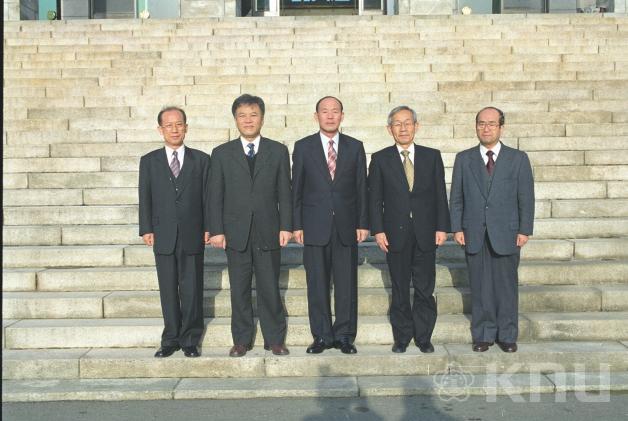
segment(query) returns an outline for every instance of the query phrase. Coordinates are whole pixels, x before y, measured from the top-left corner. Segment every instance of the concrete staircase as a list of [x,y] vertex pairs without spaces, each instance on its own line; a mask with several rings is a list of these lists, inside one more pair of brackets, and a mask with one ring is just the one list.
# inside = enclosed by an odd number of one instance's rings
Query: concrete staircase
[[[4,23],[3,236],[3,400],[227,398],[285,396],[343,396],[427,393],[445,395],[628,389],[628,29],[627,16],[567,15],[499,15],[455,17],[300,17],[161,21],[109,20]],[[314,102],[323,95],[338,95],[344,102],[346,115],[343,131],[363,140],[369,154],[392,143],[384,127],[388,110],[402,102],[418,109],[422,126],[416,141],[442,150],[449,181],[455,153],[476,143],[473,121],[476,110],[490,103],[506,111],[506,143],[528,152],[534,167],[537,197],[535,235],[523,253],[520,274],[520,352],[509,356],[495,349],[480,355],[470,352],[469,297],[463,252],[451,242],[439,250],[436,295],[440,315],[434,336],[437,352],[426,356],[413,349],[402,355],[391,354],[392,335],[387,317],[390,284],[383,254],[370,241],[360,247],[358,355],[348,357],[333,350],[316,357],[304,354],[310,340],[301,249],[293,244],[283,251],[281,284],[289,319],[290,357],[277,358],[262,350],[260,336],[255,349],[242,360],[226,357],[231,344],[229,290],[223,251],[206,250],[205,302],[206,328],[202,358],[190,360],[178,354],[164,361],[152,358],[162,327],[153,255],[137,236],[137,173],[139,156],[161,145],[154,118],[162,105],[178,104],[188,111],[190,145],[206,151],[236,135],[229,108],[235,96],[246,92],[261,95],[268,105],[264,134],[292,146],[297,139],[316,130],[312,117]],[[494,381],[507,373],[508,382]]]

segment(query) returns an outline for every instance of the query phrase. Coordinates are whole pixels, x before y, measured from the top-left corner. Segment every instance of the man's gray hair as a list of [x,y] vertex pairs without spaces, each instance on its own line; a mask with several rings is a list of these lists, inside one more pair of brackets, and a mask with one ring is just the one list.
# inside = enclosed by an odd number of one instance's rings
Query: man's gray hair
[[419,122],[418,121],[416,112],[411,108],[410,107],[405,105],[401,105],[394,108],[389,112],[387,120],[387,125],[391,127],[394,115],[401,111],[410,111],[412,115],[414,124],[415,123]]

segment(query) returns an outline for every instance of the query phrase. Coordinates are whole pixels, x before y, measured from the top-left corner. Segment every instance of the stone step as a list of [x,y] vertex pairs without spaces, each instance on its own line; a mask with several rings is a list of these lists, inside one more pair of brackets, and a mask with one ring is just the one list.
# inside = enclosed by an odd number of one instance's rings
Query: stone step
[[60,401],[88,400],[93,401],[196,399],[304,398],[337,398],[379,396],[403,396],[420,395],[437,396],[443,400],[466,398],[472,395],[495,399],[499,395],[509,396],[513,399],[523,399],[525,395],[538,396],[542,393],[563,395],[567,392],[575,392],[608,400],[611,392],[621,392],[628,389],[628,372],[588,372],[539,374],[527,373],[506,375],[455,373],[450,377],[444,370],[437,376],[395,376],[256,378],[217,379],[207,378],[163,378],[39,380],[4,380],[2,398],[4,402]]
[[[40,269],[29,267],[3,269],[3,288],[4,292],[19,291],[75,292],[124,291],[154,291],[158,289],[157,277],[154,267],[115,267],[80,267],[80,261],[76,261],[79,268]],[[596,261],[577,260],[565,262],[523,261],[519,269],[519,284],[524,285],[575,285],[600,286],[604,284],[625,284],[628,279],[628,266],[625,260],[614,260]],[[468,287],[466,267],[463,262],[436,264],[436,287]],[[360,288],[379,288],[391,286],[388,271],[385,265],[364,263],[358,266],[358,284]],[[305,269],[301,266],[283,266],[278,284],[284,289],[306,288]],[[228,273],[224,266],[206,266],[204,278],[205,290],[220,290],[229,289]],[[100,253],[104,254],[119,250],[118,248],[99,248]],[[93,265],[96,261],[95,257],[91,262],[84,255],[79,258],[89,262]]]
[[[47,319],[96,318],[124,318],[161,317],[160,297],[158,291],[77,292],[4,292],[2,316],[8,319]],[[628,311],[628,285],[601,285],[596,287],[576,286],[524,286],[519,287],[519,311],[524,312],[620,311]],[[462,287],[441,287],[434,290],[439,314],[452,314],[471,313],[471,298],[469,289]],[[358,314],[366,316],[386,316],[392,292],[389,288],[360,288],[358,292]],[[206,317],[231,317],[230,290],[210,290],[204,292],[204,313]],[[306,289],[302,288],[293,288],[281,291],[287,316],[308,316]],[[253,302],[256,310],[255,292]],[[412,298],[412,289],[408,293]]]
[[614,374],[628,369],[628,347],[620,342],[567,342],[520,343],[517,355],[505,354],[495,346],[480,355],[473,353],[469,344],[436,344],[434,354],[422,354],[412,343],[404,354],[393,354],[388,345],[367,345],[358,347],[358,353],[350,356],[341,354],[339,350],[332,349],[319,355],[306,355],[304,347],[293,347],[289,356],[277,357],[259,347],[254,348],[243,358],[228,358],[228,347],[205,347],[200,358],[188,359],[178,352],[168,359],[157,359],[153,357],[155,350],[150,348],[109,349],[3,350],[3,380],[46,379],[91,379],[160,378],[234,379],[253,380],[314,377],[322,381],[329,377],[374,376],[423,376],[443,373],[452,366],[468,375],[508,373],[541,373],[566,372],[579,373],[603,369]]
[[[4,328],[5,347],[11,349],[58,348],[113,348],[153,347],[158,345],[164,322],[161,318],[142,318],[134,319],[124,318],[120,319],[38,319],[18,321]],[[519,315],[519,337],[521,341],[611,341],[628,339],[628,312],[541,313],[527,312]],[[470,343],[469,321],[466,315],[441,315],[437,320],[432,340],[436,343]],[[361,316],[358,321],[356,345],[392,344],[393,338],[388,318],[384,316]],[[204,346],[231,346],[230,318],[206,319],[206,329],[203,341]],[[290,346],[306,346],[312,341],[308,319],[304,317],[289,317],[286,342]],[[258,334],[254,344],[263,345],[263,338]]]

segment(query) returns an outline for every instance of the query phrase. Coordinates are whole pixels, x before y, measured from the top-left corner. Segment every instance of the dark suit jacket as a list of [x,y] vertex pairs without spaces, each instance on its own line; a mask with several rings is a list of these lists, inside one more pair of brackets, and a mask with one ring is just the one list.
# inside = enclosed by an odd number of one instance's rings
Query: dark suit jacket
[[403,167],[402,160],[397,148],[394,144],[372,155],[369,170],[369,191],[371,230],[372,234],[385,232],[389,243],[389,250],[397,252],[404,248],[408,230],[413,230],[418,245],[421,250],[426,252],[435,250],[435,231],[450,232],[450,223],[442,158],[438,150],[414,144],[414,184],[412,192],[410,191]]
[[211,235],[225,234],[228,247],[241,251],[245,250],[248,242],[252,221],[264,245],[264,250],[279,249],[279,231],[292,231],[292,220],[289,153],[286,146],[278,142],[262,137],[256,156],[253,178],[239,138],[218,146],[213,152],[210,188],[211,193],[210,208],[210,229]]
[[304,244],[322,246],[330,241],[333,221],[344,245],[357,244],[356,229],[368,229],[368,191],[366,173],[366,158],[362,142],[343,134],[339,135],[335,177],[332,182],[327,165],[327,154],[322,145],[319,132],[295,142],[293,157],[293,200],[294,230],[304,230]]
[[179,176],[175,181],[168,164],[165,148],[160,148],[141,157],[139,176],[139,234],[154,233],[155,239],[153,249],[156,254],[173,254],[178,237],[181,242],[184,252],[188,254],[197,254],[204,251],[204,232],[209,231],[207,189],[210,170],[210,155],[186,146],[184,160]]
[[517,252],[516,239],[517,234],[532,235],[535,205],[533,175],[528,157],[524,152],[508,147],[502,143],[501,149],[495,165],[492,181],[489,177],[478,146],[458,153],[455,160],[450,197],[452,232],[464,231],[467,252],[473,254],[480,252],[487,231],[493,249],[500,255],[509,255]]

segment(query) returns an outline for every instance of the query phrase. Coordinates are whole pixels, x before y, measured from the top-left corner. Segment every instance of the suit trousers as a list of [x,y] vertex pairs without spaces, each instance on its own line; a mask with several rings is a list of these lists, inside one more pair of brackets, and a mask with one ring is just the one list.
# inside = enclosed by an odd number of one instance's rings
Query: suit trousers
[[[410,229],[407,234],[406,245],[400,252],[389,251],[386,256],[392,284],[392,296],[389,315],[395,341],[406,345],[414,338],[416,344],[430,342],[436,321],[437,315],[436,301],[433,295],[435,286],[435,251],[423,252],[418,246],[414,233]],[[412,306],[410,304],[410,280],[414,290]]]
[[186,254],[181,245],[182,241],[177,239],[174,254],[155,254],[156,265],[164,325],[161,341],[161,346],[177,346],[186,347],[199,345],[204,330],[203,307],[203,275],[204,253],[194,254]]
[[266,345],[284,344],[286,332],[286,319],[279,290],[279,282],[281,249],[264,250],[255,226],[252,223],[247,245],[244,251],[238,251],[228,247],[228,243],[226,251],[231,292],[231,305],[232,309],[231,322],[232,337],[234,344],[247,345],[252,345],[255,337],[255,324],[253,315],[252,296],[252,276],[255,272],[257,311],[263,337]]
[[[309,318],[311,333],[316,338],[322,338],[326,344],[332,345],[335,340],[353,342],[357,333],[357,259],[358,255],[357,244],[346,245],[342,243],[334,222],[332,229],[330,242],[325,246],[304,245],[303,258],[306,274]],[[330,286],[332,277],[333,279],[335,321],[332,327],[332,320],[330,300]]]
[[518,335],[518,269],[520,258],[520,252],[510,255],[499,255],[493,249],[487,234],[482,248],[477,254],[466,254],[466,260],[469,274],[472,302],[472,322],[471,327],[473,342],[492,342],[496,340],[511,343],[516,342]]

